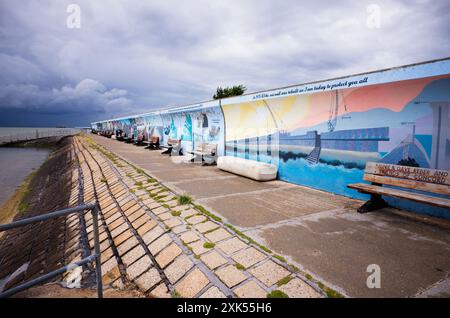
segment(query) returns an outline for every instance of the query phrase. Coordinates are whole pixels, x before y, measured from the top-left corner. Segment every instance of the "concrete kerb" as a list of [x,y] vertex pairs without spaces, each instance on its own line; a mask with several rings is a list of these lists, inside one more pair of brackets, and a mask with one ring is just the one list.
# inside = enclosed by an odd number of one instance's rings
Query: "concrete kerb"
[[[232,235],[244,240],[245,240],[248,245],[255,248],[260,252],[268,256],[268,259],[290,272],[290,275],[303,281],[321,295],[325,296],[326,294],[324,290],[319,285],[322,279],[314,277],[311,273],[304,274],[303,266],[294,262],[296,264],[288,264],[283,262],[277,258],[271,253],[266,252],[257,245],[250,242],[234,231],[227,226],[228,223],[221,223],[210,218],[206,215],[210,221],[218,225]],[[155,180],[161,185],[177,196],[182,195],[177,187],[163,181],[159,178],[152,175],[151,172],[144,168],[138,167],[134,164],[119,154],[113,153],[101,145],[92,140],[95,144],[106,152],[112,154],[136,170],[142,171],[148,177]],[[200,264],[206,267],[202,271],[211,281],[213,280],[218,282],[218,284],[223,286],[225,290],[231,290],[215,277],[211,277],[204,272],[209,272],[209,270],[204,264],[194,257],[192,256],[193,254],[176,235],[170,231],[166,231],[177,244],[194,262],[194,264]],[[245,268],[247,279],[235,286],[235,288],[244,284],[251,280],[258,281],[247,273]],[[202,202],[203,206],[214,215],[221,215]],[[131,192],[138,202],[142,206],[148,211],[144,204],[141,202],[135,194]],[[220,252],[220,255],[235,264],[234,260]],[[276,283],[275,285],[268,288],[261,285],[261,286],[270,291],[277,289]],[[342,294],[345,295],[340,289],[334,286],[329,287]],[[161,225],[161,222],[157,217],[158,216],[148,215],[151,217]],[[109,158],[106,158],[118,174],[120,175],[116,168]],[[298,264],[299,271],[292,270],[291,265],[297,266]],[[203,214],[195,208],[194,204],[190,204],[191,208],[196,210],[201,214]],[[193,270],[191,268],[183,277]],[[227,265],[225,264],[218,267],[218,269]],[[307,275],[313,277],[313,279],[308,278]],[[262,262],[252,265],[252,267]],[[204,288],[210,287],[209,284]],[[229,292],[224,294],[228,296]],[[223,293],[225,291],[220,288]],[[163,224],[162,225],[164,227],[167,225]],[[197,233],[199,232],[192,228]],[[186,224],[185,220],[182,221]],[[128,189],[129,187],[125,184]]]

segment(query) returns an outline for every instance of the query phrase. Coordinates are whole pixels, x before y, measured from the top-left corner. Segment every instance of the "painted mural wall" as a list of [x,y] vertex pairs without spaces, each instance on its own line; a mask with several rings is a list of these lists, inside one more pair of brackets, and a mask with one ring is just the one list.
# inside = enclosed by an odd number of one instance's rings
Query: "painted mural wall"
[[153,114],[148,114],[97,123],[91,125],[94,129],[100,131],[104,130],[115,131],[120,128],[126,136],[136,138],[141,135],[144,141],[150,140],[152,136],[159,137],[162,145],[168,144],[169,139],[181,140],[182,150],[183,154],[194,149],[198,143],[205,143],[218,144],[218,155],[224,155],[224,120],[221,108],[218,101],[205,104],[196,105],[190,109],[182,111],[160,112]]
[[[145,130],[146,136],[159,135],[165,144],[169,138],[180,139],[185,150],[194,148],[198,142],[218,143],[219,155],[235,156],[274,164],[278,166],[278,179],[356,198],[367,200],[368,196],[347,188],[347,184],[362,182],[366,162],[377,162],[443,170],[450,170],[450,60],[439,62],[353,76],[211,102],[204,105],[194,105],[191,110],[180,109],[141,117],[142,123],[138,119],[129,121],[139,130]],[[438,209],[430,212],[430,208],[389,199],[392,205],[438,215],[444,213]]]

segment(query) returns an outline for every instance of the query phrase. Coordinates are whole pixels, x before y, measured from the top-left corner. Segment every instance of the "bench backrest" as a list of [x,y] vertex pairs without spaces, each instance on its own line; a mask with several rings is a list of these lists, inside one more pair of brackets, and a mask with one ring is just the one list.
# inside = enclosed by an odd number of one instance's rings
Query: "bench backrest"
[[205,143],[198,143],[196,146],[196,151],[207,154],[214,155],[216,154],[217,150],[217,144]]
[[169,137],[167,144],[170,145],[174,146],[179,144],[180,142],[180,140],[174,139],[170,139]]
[[150,139],[151,142],[155,144],[159,142],[159,136],[151,136]]
[[450,172],[445,170],[439,170],[413,167],[378,163],[372,162],[368,162],[365,169],[364,180],[375,183],[383,184],[422,191],[439,194],[450,195]]

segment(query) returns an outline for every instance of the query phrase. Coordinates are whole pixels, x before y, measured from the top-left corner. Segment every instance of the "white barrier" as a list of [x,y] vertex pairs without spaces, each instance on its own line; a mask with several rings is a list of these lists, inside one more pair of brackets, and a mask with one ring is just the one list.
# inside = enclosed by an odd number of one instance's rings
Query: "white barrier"
[[241,158],[230,156],[223,156],[218,158],[217,163],[218,168],[222,170],[247,177],[254,180],[261,181],[267,181],[276,179],[277,175],[277,168],[275,165]]

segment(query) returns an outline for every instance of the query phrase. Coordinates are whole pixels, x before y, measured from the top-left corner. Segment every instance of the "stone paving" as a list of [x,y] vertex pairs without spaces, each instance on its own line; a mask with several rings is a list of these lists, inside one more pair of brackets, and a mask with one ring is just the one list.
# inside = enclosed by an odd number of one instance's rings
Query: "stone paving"
[[[224,224],[204,214],[191,203],[183,205],[179,204],[177,195],[138,168],[119,158],[86,137],[76,137],[74,145],[82,176],[84,202],[98,201],[101,209],[99,230],[101,242],[103,282],[115,288],[134,286],[146,295],[156,297],[264,297],[274,290],[280,290],[290,297],[324,297],[320,288],[307,280],[293,268],[231,230]],[[90,247],[93,248],[92,219],[88,213],[85,218]]]
[[[356,209],[362,205],[362,201],[279,180],[259,182],[223,171],[216,167],[183,162],[179,157],[161,155],[161,151],[150,150],[91,134],[91,139],[109,151],[140,168],[177,194],[189,194],[197,204],[217,216],[235,230],[266,247],[300,269],[304,277],[322,287],[331,287],[335,292],[324,288],[329,296],[370,297],[436,297],[450,297],[450,222],[388,207],[372,213],[359,214]],[[367,288],[366,281],[368,276],[367,267],[371,264],[378,264],[382,270],[382,288]],[[233,248],[218,241],[215,246],[225,252]],[[212,240],[206,231],[204,238]],[[174,227],[173,232],[180,231]]]

